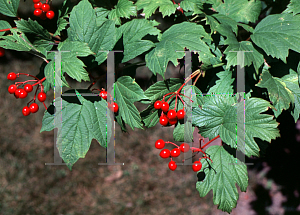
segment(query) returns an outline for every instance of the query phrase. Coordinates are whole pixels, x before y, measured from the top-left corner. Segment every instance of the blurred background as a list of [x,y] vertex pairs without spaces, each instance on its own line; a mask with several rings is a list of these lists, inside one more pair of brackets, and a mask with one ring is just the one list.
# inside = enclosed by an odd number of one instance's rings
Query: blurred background
[[[128,133],[122,133],[120,128],[116,123],[116,163],[125,163],[125,166],[97,166],[101,162],[105,163],[106,151],[96,141],[92,142],[91,147],[85,158],[78,161],[71,172],[66,166],[45,166],[45,163],[53,163],[53,157],[54,131],[40,133],[44,109],[41,105],[39,111],[26,117],[22,116],[22,109],[32,97],[33,93],[23,100],[17,99],[6,90],[13,82],[6,80],[8,72],[38,74],[42,60],[30,54],[7,50],[5,56],[0,59],[0,210],[0,214],[6,215],[49,214],[77,215],[82,214],[155,214],[159,215],[168,214],[183,214],[216,215],[227,214],[217,209],[213,202],[213,195],[211,190],[205,198],[200,198],[196,188],[197,177],[190,166],[180,166],[173,172],[169,170],[167,161],[159,157],[159,151],[154,146],[155,141],[160,138],[166,140],[173,141],[173,127],[163,128],[159,125],[153,128],[142,130],[128,130]],[[284,112],[278,119],[281,138],[273,141],[266,150],[262,150],[263,158],[249,159],[245,160],[253,165],[248,165],[249,175],[249,185],[246,193],[239,192],[240,196],[236,207],[231,214],[237,215],[272,214],[276,215],[287,214],[300,214],[300,177],[298,173],[300,164],[300,123],[295,123],[290,114]],[[29,1],[21,1],[19,14],[22,18],[33,16],[33,3]],[[146,68],[139,68],[137,82],[142,85],[147,82],[151,74]],[[166,77],[177,77],[179,68],[170,65],[167,71]],[[90,83],[77,83],[67,79],[72,88],[87,88]],[[50,104],[53,98],[52,89],[47,95],[46,105]],[[55,29],[50,20],[45,20],[49,24],[48,29],[53,33]],[[145,106],[137,103],[138,110],[143,110]],[[54,8],[62,2],[55,1]],[[220,144],[220,140],[216,140],[212,144]],[[100,83],[97,88],[106,87]],[[195,140],[199,137],[195,131]],[[23,77],[17,80],[27,80]]]

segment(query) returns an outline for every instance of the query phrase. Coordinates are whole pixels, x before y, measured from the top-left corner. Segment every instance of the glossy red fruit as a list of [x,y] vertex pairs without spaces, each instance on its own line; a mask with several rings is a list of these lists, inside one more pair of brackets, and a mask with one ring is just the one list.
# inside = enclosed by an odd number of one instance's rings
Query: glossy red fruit
[[50,10],[46,13],[46,17],[49,19],[53,19],[55,15],[56,14],[52,11]]
[[180,146],[180,151],[184,153],[188,152],[190,149],[190,148],[189,144],[185,143],[182,143]]
[[161,116],[159,121],[161,125],[166,126],[168,123],[168,118],[167,117],[163,115],[164,116]]
[[40,102],[44,102],[45,101],[47,97],[46,98],[46,93],[42,92],[41,91],[38,95],[38,99]]
[[112,103],[108,105],[109,109],[115,113],[118,112],[119,106],[118,108],[118,104],[114,102],[115,103]]
[[33,89],[32,85],[31,84],[27,84],[24,86],[24,90],[28,93],[30,93]]
[[177,165],[175,161],[174,161],[170,161],[168,165],[170,170],[174,171],[175,169],[176,171]]
[[1,47],[0,48],[0,57],[3,57],[5,54],[5,49]]
[[175,148],[171,150],[171,156],[174,157],[178,157],[180,154],[180,149],[176,148]]
[[34,8],[37,9],[41,9],[43,4],[41,2],[37,2],[39,3],[34,4]]
[[161,149],[165,147],[165,143],[162,139],[158,139],[155,143],[155,147],[158,149]]
[[26,107],[23,107],[22,112],[24,116],[26,116],[30,115],[31,112],[29,107],[28,106],[24,106]]
[[163,102],[161,108],[162,111],[167,112],[169,109],[169,104],[167,102]]
[[33,4],[34,2],[35,4],[40,2],[40,0],[33,0]]
[[201,170],[202,166],[202,163],[199,161],[195,161],[192,166],[194,172],[195,171],[196,172]]
[[175,119],[177,116],[177,114],[175,110],[172,109],[168,111],[167,116],[169,119]]
[[19,98],[20,90],[21,89],[16,89],[15,93],[14,94],[16,98]]
[[162,105],[162,102],[160,101],[156,101],[154,104],[154,108],[157,110],[161,109]]
[[160,158],[161,156],[164,160],[165,159],[170,157],[170,150],[168,149],[163,149],[160,153]]
[[170,126],[171,125],[172,125],[176,124],[178,120],[177,119],[177,118],[173,119],[169,119]]
[[48,12],[50,9],[50,5],[45,3],[46,4],[42,4],[42,8],[40,8],[44,11],[42,12]]
[[14,72],[10,72],[7,76],[8,81],[9,80],[13,80],[12,81],[16,79],[17,77],[17,76]]
[[34,10],[34,15],[36,16],[40,16],[42,14],[42,10],[41,9],[38,9]]
[[99,96],[105,100],[107,99],[107,92],[105,91],[101,91],[99,95],[101,95]]
[[28,93],[23,89],[20,89],[19,92],[19,98],[23,99],[27,97]]
[[36,113],[39,109],[39,108],[38,104],[34,103],[33,103],[29,106],[31,113]]
[[177,115],[178,120],[180,120],[184,119],[185,115],[185,111],[182,109],[180,110],[178,110]]
[[15,85],[11,85],[8,87],[8,91],[10,94],[14,94],[17,88],[17,86]]

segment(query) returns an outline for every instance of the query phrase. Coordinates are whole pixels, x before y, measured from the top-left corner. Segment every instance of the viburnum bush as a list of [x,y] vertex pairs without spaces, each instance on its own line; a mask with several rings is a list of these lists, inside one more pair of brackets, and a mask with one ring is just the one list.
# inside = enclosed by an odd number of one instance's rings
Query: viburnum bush
[[[42,102],[45,109],[41,132],[54,130],[54,104],[62,104],[61,108],[56,108],[56,112],[62,114],[62,129],[57,134],[60,141],[57,147],[61,157],[70,169],[79,158],[84,158],[90,146],[92,139],[96,139],[102,147],[106,147],[111,134],[107,131],[111,125],[107,125],[107,109],[115,113],[115,120],[125,133],[127,127],[143,129],[158,125],[172,127],[174,140],[158,140],[153,144],[159,151],[160,157],[168,160],[169,169],[176,172],[188,167],[197,173],[198,179],[196,186],[201,198],[213,189],[213,201],[221,210],[229,212],[236,206],[239,194],[236,183],[244,193],[248,185],[247,164],[238,161],[236,152],[240,151],[247,157],[259,157],[261,148],[280,136],[276,120],[283,111],[290,112],[296,123],[300,112],[300,90],[299,86],[300,62],[300,5],[298,0],[285,1],[271,0],[192,0],[175,1],[169,0],[106,1],[84,0],[77,2],[65,0],[58,10],[52,7],[52,1],[33,0],[34,6],[32,10],[33,18],[23,19],[18,17],[19,0],[0,0],[0,13],[6,16],[6,21],[0,19],[0,57],[5,58],[5,50],[13,50],[30,53],[44,60],[40,71],[34,71],[30,74],[10,72],[7,76],[10,85],[7,92],[18,98],[24,99],[24,107],[22,112],[25,117],[38,111]],[[63,87],[70,87],[66,80],[66,76],[80,82],[92,82],[88,89],[69,90],[52,100],[46,96],[47,92],[55,87],[55,53],[49,51],[60,51],[62,74],[61,81]],[[98,90],[95,83],[107,75],[99,72],[98,77],[92,76],[91,71],[107,64],[108,51],[120,51],[124,51],[116,55],[115,64],[117,71],[113,91],[107,93],[108,85]],[[146,66],[153,73],[144,91],[135,80],[139,68]],[[193,156],[199,152],[203,153],[199,160],[193,160],[192,165],[178,167],[179,157],[189,153]],[[197,126],[200,135],[211,140],[205,143],[203,139],[199,139],[199,147],[192,146],[194,130]],[[191,53],[192,61],[190,76],[185,69],[186,53]],[[170,63],[180,70],[172,75],[168,79],[164,76]],[[73,101],[63,96],[67,92],[73,92],[78,101]],[[136,101],[148,105],[146,109],[140,112],[136,107]],[[58,25],[55,32],[48,32],[48,22]],[[212,146],[208,145],[217,138],[221,138],[222,144]],[[244,71],[245,80],[238,80],[238,71]],[[238,92],[238,84],[245,86],[245,92]],[[82,95],[87,92],[98,96],[92,98]],[[21,75],[27,77],[27,81],[17,81]],[[166,144],[174,146],[172,150],[165,148]],[[245,51],[241,59],[237,51]],[[157,81],[157,75],[162,76],[163,80]],[[237,143],[244,142],[244,149]],[[25,100],[29,96],[31,101]],[[239,96],[243,96],[241,102]]]

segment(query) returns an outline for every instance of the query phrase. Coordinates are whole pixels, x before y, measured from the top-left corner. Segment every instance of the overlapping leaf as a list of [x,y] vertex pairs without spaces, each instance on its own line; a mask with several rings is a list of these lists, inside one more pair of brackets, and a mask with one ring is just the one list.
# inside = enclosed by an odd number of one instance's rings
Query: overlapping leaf
[[34,34],[41,38],[46,40],[50,40],[51,38],[51,37],[48,31],[36,21],[34,21],[29,18],[28,21],[27,21],[23,19],[19,20],[20,21],[15,21],[17,28],[21,31],[26,34]]
[[2,47],[6,49],[10,49],[18,51],[29,51],[33,49],[33,46],[27,38],[24,33],[21,32],[17,29],[11,29],[12,35],[2,36],[0,36],[0,39],[4,39],[2,40],[0,40],[0,47]]
[[56,98],[54,102],[58,117],[60,114],[62,118],[54,119],[56,117],[45,110],[41,131],[49,131],[58,128],[57,139],[57,147],[61,157],[71,170],[74,163],[80,158],[84,158],[90,146],[92,139],[96,139],[102,147],[106,147],[107,143],[111,135],[111,124],[106,124],[111,121],[106,119],[108,117],[106,113],[107,107],[107,103],[103,100],[92,103],[84,98],[76,91],[76,95],[80,102],[80,104],[69,103],[60,97]]
[[159,35],[160,31],[155,27],[154,26],[160,24],[157,22],[150,21],[143,19],[135,19],[129,22],[128,22],[120,27],[123,34],[124,56],[122,62],[126,62],[147,51],[151,48],[155,46],[153,42],[148,40],[142,40],[143,37],[149,34],[150,35]]
[[275,77],[274,77],[270,74],[268,70],[264,70],[262,74],[261,73],[260,81],[255,85],[262,88],[267,88],[269,97],[271,101],[276,109],[277,110],[273,110],[276,117],[277,117],[281,114],[282,110],[286,110],[290,107],[290,103],[294,103],[295,102],[293,92],[288,88],[287,87],[285,82],[279,78]]
[[97,8],[95,8],[96,18],[96,20],[97,26],[101,26],[106,20],[107,22],[107,17],[110,12],[110,11],[105,8],[99,7]]
[[261,11],[261,2],[258,0],[249,0],[251,1],[245,0],[238,0],[240,1],[232,0],[224,0],[224,3],[220,3],[220,1],[213,5],[214,10],[220,13],[229,17],[237,22],[249,23],[250,22],[256,22]]
[[87,43],[93,53],[94,52],[96,55],[96,61],[100,64],[106,60],[107,56],[107,51],[111,50],[114,46],[116,41],[115,38],[115,26],[113,21],[109,20],[105,21],[101,26],[97,26],[95,10],[93,9],[91,4],[87,0],[83,0],[76,6],[75,6],[70,15],[70,29],[68,30],[69,34],[69,39],[73,41],[79,41]]
[[283,12],[288,13],[293,13],[293,15],[295,15],[299,13],[300,13],[300,1],[296,0],[291,0],[287,7],[287,9]]
[[[254,139],[256,137],[269,142],[279,136],[279,132],[277,128],[278,124],[273,118],[273,116],[265,114],[260,114],[272,106],[268,102],[262,99],[252,98],[245,100],[245,108],[244,106],[244,102],[235,103],[235,99],[226,95],[222,96],[211,96],[209,100],[202,107],[202,109],[198,108],[193,108],[193,124],[198,127],[199,127],[201,135],[210,139],[220,135],[223,142],[229,145],[233,148],[237,148],[242,150],[241,145],[236,142],[245,144],[244,154],[248,156],[259,156],[259,148]],[[245,129],[245,133],[241,132],[237,132],[237,125],[240,131]]]
[[161,74],[164,78],[164,73],[166,70],[168,62],[171,61],[176,67],[178,64],[177,59],[184,58],[184,51],[183,53],[185,47],[192,51],[199,52],[199,61],[209,61],[209,57],[210,58],[214,57],[207,45],[201,38],[211,39],[209,35],[205,31],[203,27],[194,23],[184,22],[179,24],[175,24],[163,33],[159,43],[155,43],[156,47],[152,50],[146,55],[146,64],[149,69],[155,74]]
[[159,11],[162,13],[163,17],[168,16],[175,13],[176,9],[178,6],[177,4],[173,4],[172,1],[164,0],[139,0],[136,2],[137,10],[139,10],[143,9],[143,13],[145,13],[145,17],[146,19],[149,18],[159,7]]
[[108,16],[108,18],[115,21],[116,25],[121,25],[121,21],[120,18],[130,18],[130,16],[135,16],[137,15],[137,11],[136,7],[133,3],[132,1],[126,0],[119,0],[117,4],[113,10],[111,10]]
[[[201,163],[203,164],[202,168],[206,174],[205,180],[196,182],[196,187],[201,197],[206,196],[210,190],[213,190],[213,201],[215,205],[218,205],[218,209],[230,213],[232,209],[236,207],[239,196],[236,184],[239,186],[242,192],[246,192],[248,181],[247,166],[241,163],[237,164],[236,159],[230,154],[221,146],[210,146],[206,151],[211,157],[213,163],[209,160],[206,161],[202,158]],[[205,168],[209,166],[207,162],[209,162],[213,169]]]
[[194,14],[201,14],[203,13],[201,9],[203,9],[203,3],[201,1],[197,0],[184,0],[180,2],[180,7],[185,11],[192,11],[194,16]]
[[17,0],[0,0],[0,13],[2,13],[4,15],[12,17],[16,17],[17,15],[17,11],[19,6],[19,2],[21,1]]
[[265,51],[267,55],[271,55],[273,57],[280,59],[286,63],[286,58],[288,55],[289,49],[293,50],[300,53],[300,16],[294,16],[291,14],[273,14],[275,15],[270,15],[263,19],[255,28],[251,38],[254,43]]
[[117,105],[118,103],[119,109],[118,114],[122,117],[123,121],[127,124],[133,129],[136,127],[137,128],[143,129],[142,125],[142,120],[138,110],[135,106],[134,103],[143,99],[147,99],[147,98],[144,94],[144,92],[140,87],[135,81],[135,80],[128,76],[121,76],[114,84],[114,92],[116,100]]
[[[4,20],[0,20],[0,29],[2,30],[3,29],[7,29],[11,28],[11,26],[8,22]],[[3,36],[5,33],[5,31],[1,32],[0,31],[0,36]]]
[[222,95],[225,94],[229,95],[233,95],[234,91],[233,90],[233,85],[234,80],[232,77],[232,71],[228,70],[226,70],[216,74],[218,78],[220,78],[221,79],[217,80],[215,85],[210,88],[207,94],[215,94],[214,96]]

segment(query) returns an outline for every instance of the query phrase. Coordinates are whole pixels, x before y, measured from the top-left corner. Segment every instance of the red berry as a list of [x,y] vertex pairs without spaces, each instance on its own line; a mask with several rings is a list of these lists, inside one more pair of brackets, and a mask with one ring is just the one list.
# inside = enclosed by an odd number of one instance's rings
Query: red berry
[[173,119],[169,119],[170,126],[171,125],[172,125],[176,124],[178,120],[177,119],[177,118]]
[[105,91],[101,91],[99,95],[101,95],[99,96],[105,100],[107,99],[107,92]]
[[175,148],[171,150],[171,156],[174,157],[178,157],[180,154],[180,150],[177,148]]
[[10,85],[8,89],[8,92],[11,94],[15,93],[15,92],[17,88],[17,86],[15,85]]
[[39,110],[39,106],[35,103],[32,103],[29,108],[30,108],[31,113],[35,113]]
[[202,167],[202,163],[199,161],[195,161],[192,167],[193,169],[193,171],[198,172],[196,171],[200,171]]
[[162,105],[162,102],[160,101],[156,101],[154,104],[154,108],[157,110],[161,109]]
[[170,157],[170,150],[168,149],[163,149],[160,153],[160,157],[164,158],[165,159]]
[[44,102],[46,99],[46,93],[42,92],[41,91],[38,95],[38,99],[40,102]]
[[40,0],[33,0],[33,4],[34,3],[36,4],[40,2]]
[[177,118],[180,120],[184,119],[185,115],[185,111],[182,109],[180,110],[178,110],[177,114]]
[[169,109],[169,104],[167,102],[163,102],[162,105],[161,109],[163,110],[161,111],[167,112]]
[[46,13],[46,17],[49,19],[53,19],[55,15],[56,14],[52,11],[50,10]]
[[109,109],[115,113],[118,112],[119,106],[118,108],[118,104],[114,102],[115,103],[108,104]]
[[34,8],[37,9],[41,9],[43,4],[41,2],[37,2],[39,3],[34,4]]
[[169,163],[169,165],[168,165],[170,170],[174,171],[175,169],[176,171],[177,166],[176,162],[171,160]]
[[155,147],[158,149],[161,149],[165,147],[165,143],[162,139],[158,139],[155,143]]
[[42,8],[41,8],[44,12],[48,12],[50,9],[50,5],[45,3],[46,4],[42,4]]
[[0,48],[0,57],[3,57],[5,54],[5,49],[1,47]]
[[21,89],[16,89],[15,93],[14,94],[16,98],[19,98],[20,90]]
[[189,144],[185,143],[182,143],[180,146],[180,148],[181,152],[185,153],[189,151],[190,147]]
[[34,10],[34,15],[36,16],[40,16],[42,14],[42,10],[41,9],[38,9]]
[[22,112],[24,116],[28,116],[31,112],[29,107],[27,106],[25,106],[22,111]]
[[23,99],[27,97],[28,94],[27,93],[24,89],[20,89],[19,92],[19,98]]
[[33,89],[32,85],[31,84],[27,84],[24,86],[24,90],[28,93],[30,93]]
[[12,80],[12,81],[16,79],[17,77],[17,75],[13,72],[12,72],[8,74],[7,77],[8,80]]
[[168,123],[168,118],[167,117],[163,115],[164,116],[161,116],[159,121],[161,125],[166,126]]
[[167,114],[167,117],[170,119],[175,119],[177,116],[176,111],[172,109],[173,110],[169,110]]

